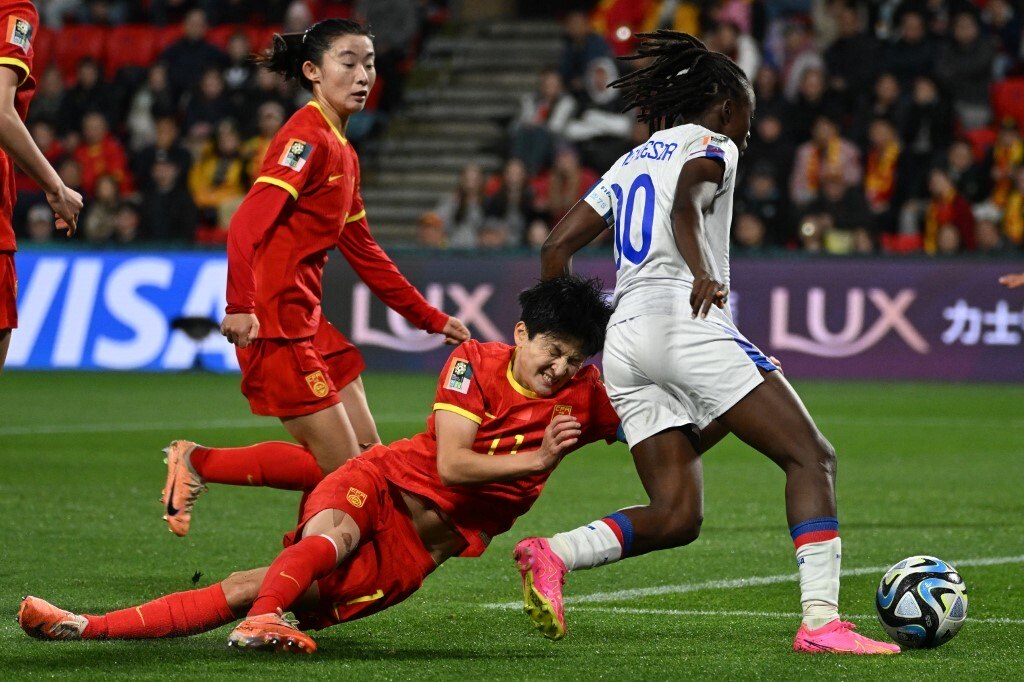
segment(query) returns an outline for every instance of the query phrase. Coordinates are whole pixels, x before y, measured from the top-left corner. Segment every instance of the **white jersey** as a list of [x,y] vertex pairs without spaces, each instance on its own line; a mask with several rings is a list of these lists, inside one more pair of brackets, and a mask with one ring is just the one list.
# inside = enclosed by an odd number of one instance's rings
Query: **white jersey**
[[723,180],[712,205],[705,214],[700,244],[713,277],[729,287],[729,244],[735,176],[739,153],[735,144],[727,137],[695,124],[685,124],[655,133],[649,140],[620,157],[583,199],[600,214],[614,230],[614,253],[617,273],[611,324],[642,313],[669,312],[681,298],[688,300],[694,278],[675,242],[671,213],[679,176],[685,163],[696,158],[718,159],[724,163]]

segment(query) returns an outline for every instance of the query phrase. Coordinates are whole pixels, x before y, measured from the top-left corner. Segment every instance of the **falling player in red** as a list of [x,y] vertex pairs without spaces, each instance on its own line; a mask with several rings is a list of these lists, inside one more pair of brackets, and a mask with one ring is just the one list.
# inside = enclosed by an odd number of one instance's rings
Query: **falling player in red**
[[285,537],[286,548],[269,567],[236,573],[212,587],[169,595],[146,604],[98,616],[75,615],[33,596],[23,600],[18,621],[29,635],[45,639],[153,638],[187,635],[214,629],[246,614],[246,619],[230,635],[229,644],[244,648],[313,653],[316,643],[282,615],[285,610],[294,609],[302,628],[319,629],[372,614],[408,598],[435,567],[451,556],[474,557],[483,552],[493,536],[506,531],[535,502],[552,470],[568,452],[594,440],[615,440],[619,422],[595,368],[582,363],[601,348],[610,311],[597,282],[569,275],[541,283],[521,294],[522,316],[514,331],[515,345],[470,341],[454,351],[440,375],[433,410],[424,433],[386,446],[378,445],[329,474],[305,500],[299,526]]
[[35,91],[36,81],[33,71],[33,38],[39,23],[38,13],[33,3],[26,0],[5,0],[0,6],[0,111],[0,372],[4,367],[12,331],[18,323],[16,306],[17,284],[14,256],[17,247],[12,222],[12,212],[16,197],[14,164],[18,165],[45,191],[47,200],[54,212],[57,228],[67,230],[68,237],[74,233],[82,203],[81,195],[67,187],[37,147],[24,124],[30,101]]
[[[359,351],[321,315],[322,275],[328,251],[336,246],[359,276],[378,297],[420,329],[441,334],[453,345],[470,337],[463,323],[430,305],[406,279],[371,236],[359,191],[360,171],[357,155],[344,135],[349,117],[362,109],[375,78],[373,44],[369,32],[355,21],[331,19],[312,25],[305,33],[275,36],[273,47],[260,59],[263,67],[297,81],[312,93],[312,100],[289,119],[270,143],[259,176],[230,223],[228,246],[227,314],[220,328],[229,341],[237,345],[243,391],[255,414],[279,417],[287,430],[301,445],[273,441],[244,448],[198,448],[190,441],[175,441],[168,449],[168,474],[163,496],[166,521],[177,536],[188,533],[194,501],[209,482],[243,485],[262,485],[293,490],[308,489],[364,447],[381,441],[366,402],[360,375],[365,366]],[[312,453],[316,464],[310,468],[307,451]]]

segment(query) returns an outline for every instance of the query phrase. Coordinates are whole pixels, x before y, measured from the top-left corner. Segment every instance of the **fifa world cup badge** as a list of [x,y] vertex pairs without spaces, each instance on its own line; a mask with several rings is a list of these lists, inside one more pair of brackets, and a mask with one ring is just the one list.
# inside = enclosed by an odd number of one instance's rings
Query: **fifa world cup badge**
[[467,394],[470,386],[472,374],[472,369],[468,361],[457,359],[453,362],[451,373],[446,384],[446,388],[463,394]]
[[10,17],[7,29],[7,42],[16,45],[27,54],[32,34],[32,25],[26,20],[15,17]]
[[312,152],[314,145],[295,138],[289,140],[278,162],[281,165],[296,171],[301,171]]
[[310,389],[315,396],[319,398],[325,397],[329,393],[329,388],[322,371],[319,370],[306,376],[305,379]]

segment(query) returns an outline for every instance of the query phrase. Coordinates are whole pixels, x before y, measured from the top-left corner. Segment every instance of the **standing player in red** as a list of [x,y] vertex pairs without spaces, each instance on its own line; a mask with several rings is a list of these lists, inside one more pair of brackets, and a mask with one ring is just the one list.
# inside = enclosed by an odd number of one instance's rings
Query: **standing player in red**
[[47,200],[55,214],[57,228],[67,230],[68,237],[74,233],[83,203],[80,195],[66,186],[35,144],[24,124],[30,102],[36,88],[36,80],[32,72],[33,58],[32,40],[39,23],[38,13],[33,3],[26,0],[7,0],[0,5],[0,124],[0,372],[4,366],[12,332],[18,322],[16,306],[17,280],[14,259],[16,244],[12,221],[12,212],[16,197],[14,163],[24,170],[46,193]]
[[42,639],[154,638],[187,635],[214,629],[246,614],[246,620],[231,633],[228,643],[242,648],[313,653],[316,643],[282,616],[285,609],[294,609],[303,628],[319,629],[376,613],[409,597],[435,567],[451,556],[480,556],[493,536],[506,531],[538,498],[550,473],[567,453],[594,440],[615,440],[619,422],[595,368],[582,363],[602,347],[610,310],[597,283],[571,275],[542,282],[521,294],[522,315],[514,330],[515,345],[471,341],[456,349],[440,374],[433,411],[424,433],[386,446],[378,445],[327,476],[305,501],[299,526],[285,537],[286,548],[269,567],[236,573],[212,587],[169,595],[148,603],[99,616],[78,616],[32,596],[23,600],[18,619],[26,633]]
[[312,25],[305,33],[276,36],[272,49],[259,59],[265,68],[297,81],[312,94],[312,100],[289,119],[270,143],[259,176],[231,222],[228,243],[227,313],[220,330],[237,347],[243,390],[255,414],[278,417],[300,445],[273,441],[244,448],[205,448],[188,441],[174,441],[167,450],[168,475],[162,498],[170,530],[181,537],[188,532],[193,504],[208,482],[307,490],[367,445],[380,442],[359,375],[366,366],[358,350],[321,315],[322,274],[329,250],[336,247],[375,294],[418,328],[443,335],[451,345],[471,337],[463,323],[431,306],[405,278],[371,236],[359,191],[360,171],[357,155],[344,135],[349,117],[362,109],[375,80],[373,44],[369,32],[355,21],[331,19]]

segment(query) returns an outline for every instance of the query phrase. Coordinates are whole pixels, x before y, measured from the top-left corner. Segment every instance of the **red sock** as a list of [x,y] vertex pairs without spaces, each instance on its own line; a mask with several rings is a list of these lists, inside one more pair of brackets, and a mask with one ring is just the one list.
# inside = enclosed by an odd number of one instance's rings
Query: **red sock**
[[191,635],[211,630],[237,619],[228,606],[223,589],[219,583],[210,587],[171,594],[139,606],[112,612],[102,616],[87,615],[88,625],[83,634],[83,639],[117,639],[158,638]]
[[280,553],[270,566],[248,615],[253,616],[285,610],[303,594],[314,581],[327,575],[337,566],[338,552],[334,542],[322,535],[308,536]]
[[312,454],[301,446],[289,442],[273,441],[240,448],[206,448],[198,445],[190,454],[190,464],[208,482],[238,485],[265,486],[289,490],[312,490],[324,475]]

